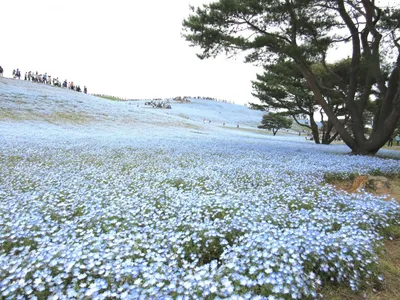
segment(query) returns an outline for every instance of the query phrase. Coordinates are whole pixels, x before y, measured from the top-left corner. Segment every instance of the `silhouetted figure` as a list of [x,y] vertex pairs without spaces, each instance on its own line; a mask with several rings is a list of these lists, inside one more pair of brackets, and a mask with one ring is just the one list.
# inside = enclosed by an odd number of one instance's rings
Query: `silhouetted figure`
[[4,71],[2,67],[0,65],[0,77],[3,77],[3,71]]

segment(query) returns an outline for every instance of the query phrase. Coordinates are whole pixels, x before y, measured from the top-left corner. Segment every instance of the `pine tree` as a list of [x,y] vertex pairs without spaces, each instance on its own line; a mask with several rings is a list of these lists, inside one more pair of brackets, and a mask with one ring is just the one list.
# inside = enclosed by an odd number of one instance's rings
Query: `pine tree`
[[292,124],[292,120],[285,117],[277,113],[268,113],[263,116],[261,123],[262,124],[257,127],[260,128],[265,129],[272,130],[274,137],[278,131],[278,130],[283,129],[288,129],[290,128]]
[[[198,46],[203,50],[198,55],[201,59],[213,57],[225,53],[231,56],[246,52],[246,62],[266,65],[282,61],[288,61],[294,64],[305,80],[313,96],[345,143],[357,154],[374,154],[384,145],[395,129],[400,117],[400,10],[387,7],[380,7],[372,0],[357,1],[353,0],[329,0],[325,1],[313,0],[287,1],[263,0],[219,0],[193,10],[192,14],[183,22],[184,38],[194,46]],[[346,125],[338,118],[324,96],[324,88],[312,66],[319,63],[334,79],[334,84],[340,87],[342,92],[337,94],[343,102],[351,120],[350,124]],[[327,63],[328,50],[344,42],[350,42],[353,48],[349,54],[350,63],[345,76],[334,71]],[[365,135],[365,115],[372,105],[374,109],[371,135]],[[386,65],[390,65],[388,81],[384,75]],[[363,71],[365,76],[360,76]]]

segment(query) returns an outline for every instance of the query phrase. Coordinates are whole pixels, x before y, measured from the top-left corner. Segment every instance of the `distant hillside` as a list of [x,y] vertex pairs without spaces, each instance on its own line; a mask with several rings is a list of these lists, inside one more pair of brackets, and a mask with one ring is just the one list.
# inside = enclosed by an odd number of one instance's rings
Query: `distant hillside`
[[[154,108],[145,104],[150,100],[120,101],[112,101],[115,97],[111,100],[62,88],[20,80],[0,78],[0,122],[19,122],[25,126],[43,123],[52,124],[59,129],[74,126],[80,126],[78,131],[99,129],[103,126],[114,127],[121,135],[126,130],[130,133],[147,135],[150,131],[152,135],[178,134],[182,132],[201,132],[211,135],[231,134],[240,135],[270,135],[269,131],[257,128],[265,112],[250,109],[246,106],[216,100],[193,98],[187,98],[189,102],[176,101],[172,99],[156,101],[167,101],[173,109],[164,109]],[[278,135],[288,134],[293,137],[304,128],[293,122],[292,130],[278,132]]]
[[0,121],[9,120],[40,121],[66,123],[95,122],[113,122],[121,124],[131,123],[156,124],[160,123],[173,125],[177,125],[177,121],[189,124],[195,124],[202,127],[204,119],[211,121],[211,125],[220,125],[233,126],[256,127],[261,120],[262,112],[251,110],[244,106],[204,99],[190,99],[190,103],[170,102],[172,109],[168,110],[151,108],[145,105],[145,100],[130,102],[116,102],[62,88],[20,80],[0,78],[0,96],[1,104]]

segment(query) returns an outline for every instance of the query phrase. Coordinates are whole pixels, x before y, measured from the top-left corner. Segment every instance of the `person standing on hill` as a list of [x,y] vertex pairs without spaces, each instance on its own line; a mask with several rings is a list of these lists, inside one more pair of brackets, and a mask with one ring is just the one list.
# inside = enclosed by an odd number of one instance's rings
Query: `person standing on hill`
[[396,146],[400,146],[400,133],[395,137],[396,145]]
[[393,140],[396,135],[397,134],[392,134],[388,140],[388,144],[387,145],[388,147],[392,147],[393,145]]
[[0,65],[0,77],[3,77],[3,69]]

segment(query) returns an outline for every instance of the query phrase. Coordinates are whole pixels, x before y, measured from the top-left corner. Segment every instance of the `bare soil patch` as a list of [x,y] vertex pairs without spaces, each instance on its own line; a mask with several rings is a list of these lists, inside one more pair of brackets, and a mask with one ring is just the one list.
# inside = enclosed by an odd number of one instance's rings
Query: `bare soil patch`
[[361,175],[363,176],[359,176],[352,180],[335,180],[328,183],[333,185],[336,189],[345,191],[349,193],[359,193],[361,188],[366,188],[367,191],[375,195],[384,196],[385,199],[389,200],[393,198],[397,200],[400,204],[400,178],[386,178],[390,186],[390,188],[383,187],[378,189],[374,189],[366,187],[366,183],[368,176]]

